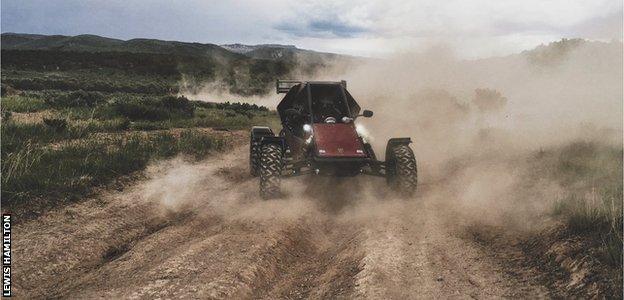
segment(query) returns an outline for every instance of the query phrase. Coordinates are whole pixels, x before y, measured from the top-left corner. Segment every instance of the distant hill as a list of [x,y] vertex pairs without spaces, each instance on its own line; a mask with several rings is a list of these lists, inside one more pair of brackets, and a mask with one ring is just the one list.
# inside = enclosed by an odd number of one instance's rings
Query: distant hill
[[594,56],[604,54],[605,51],[609,52],[613,55],[617,56],[621,56],[622,46],[622,42],[614,41],[610,42],[592,41],[578,38],[572,39],[567,39],[565,38],[558,41],[552,42],[546,45],[542,44],[533,49],[522,51],[519,55],[524,57],[533,64],[546,66],[560,63],[574,51],[580,49],[589,53],[593,53]]
[[222,47],[230,51],[242,54],[246,54],[251,51],[263,48],[270,48],[293,49],[297,49],[297,47],[293,45],[270,44],[249,45],[245,44],[236,43],[234,44],[227,44],[219,45]]
[[242,54],[252,58],[276,60],[285,60],[296,59],[306,61],[343,59],[352,57],[344,55],[340,55],[331,53],[318,52],[312,50],[300,49],[293,45],[267,44],[252,45],[240,44],[226,44],[220,46],[230,51]]
[[243,55],[228,50],[213,44],[189,43],[173,41],[167,41],[152,39],[132,39],[127,41],[103,37],[95,35],[81,35],[75,36],[20,34],[12,33],[3,33],[1,36],[1,46],[2,50],[57,50],[64,51],[109,52],[114,51],[121,52],[144,53],[170,54],[196,56],[210,56],[229,59],[241,59]]
[[[302,79],[314,77],[316,72],[330,66],[346,70],[362,62],[378,60],[300,49],[292,45],[267,44],[257,45],[233,44],[221,45],[145,39],[122,40],[91,35],[72,36],[5,33],[1,36],[3,83],[18,89],[64,89],[77,88],[71,78],[60,82],[51,82],[54,78],[47,76],[33,79],[29,72],[62,74],[68,78],[92,77],[94,82],[90,87],[82,86],[84,90],[113,91],[128,82],[122,78],[143,76],[147,83],[138,87],[123,87],[129,91],[146,91],[150,93],[178,90],[182,88],[194,91],[209,83],[234,94],[247,95],[265,94],[273,91],[275,79],[283,78]],[[466,62],[470,64],[479,64],[482,68],[493,70],[502,64],[512,68],[519,62],[527,61],[540,69],[555,66],[574,53],[594,57],[605,55],[612,56],[622,52],[622,42],[605,43],[578,39],[562,39],[562,40],[504,57],[487,58]],[[157,89],[149,85],[158,81]],[[113,80],[115,84],[108,84],[105,80]],[[7,78],[3,74],[13,74]]]
[[118,51],[123,52],[169,54],[197,56],[210,56],[228,59],[239,59],[244,56],[257,59],[283,60],[300,59],[314,61],[339,58],[347,56],[301,49],[293,45],[266,44],[256,45],[234,44],[222,45],[168,41],[152,39],[132,39],[127,41],[93,35],[80,35],[74,36],[3,33],[1,36],[2,50],[50,50],[73,51],[102,52]]
[[[185,88],[197,88],[206,83],[213,82],[235,94],[263,94],[272,90],[275,79],[282,78],[305,78],[340,59],[350,62],[352,57],[295,48],[295,46],[271,44],[263,45],[250,45],[236,44],[220,46],[213,44],[192,43],[151,39],[139,39],[123,40],[90,35],[70,36],[6,33],[1,34],[2,70],[49,72],[53,70],[77,76],[78,72],[122,74],[134,73],[143,76],[164,76],[167,82],[184,82]],[[26,75],[18,80],[9,78],[3,80],[17,87],[43,88],[51,84],[45,83],[30,84]],[[105,91],[111,90],[106,84],[99,88],[95,86],[90,88]],[[170,84],[164,90],[176,90]]]

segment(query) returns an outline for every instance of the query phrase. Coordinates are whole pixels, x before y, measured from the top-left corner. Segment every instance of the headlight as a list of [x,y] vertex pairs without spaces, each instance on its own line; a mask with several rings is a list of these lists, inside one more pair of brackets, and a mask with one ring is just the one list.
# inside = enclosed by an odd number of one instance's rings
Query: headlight
[[313,130],[311,125],[309,124],[304,124],[303,127],[304,132],[308,135],[308,136],[305,141],[306,145],[307,145],[311,144],[313,136]]
[[308,124],[304,124],[303,126],[303,130],[308,133],[311,133],[312,131],[312,126]]
[[360,137],[361,137],[366,141],[364,142],[369,142],[373,139],[372,138],[369,132],[364,126],[360,124],[356,124],[356,131]]

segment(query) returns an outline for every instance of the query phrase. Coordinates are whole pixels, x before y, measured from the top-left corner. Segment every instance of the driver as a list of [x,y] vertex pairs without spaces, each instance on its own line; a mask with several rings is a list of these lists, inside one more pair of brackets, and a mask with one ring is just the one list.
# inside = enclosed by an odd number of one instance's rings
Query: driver
[[333,118],[334,123],[342,118],[344,114],[340,109],[338,109],[333,101],[322,101],[319,109],[319,113],[315,119],[315,122],[325,122],[329,117]]

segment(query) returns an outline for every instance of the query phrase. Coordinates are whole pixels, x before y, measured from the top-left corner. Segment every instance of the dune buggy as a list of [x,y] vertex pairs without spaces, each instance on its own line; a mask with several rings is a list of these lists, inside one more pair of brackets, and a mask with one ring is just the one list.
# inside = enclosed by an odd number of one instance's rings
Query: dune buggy
[[385,177],[389,186],[403,196],[410,196],[415,192],[417,185],[417,166],[415,156],[409,145],[411,141],[410,137],[392,138],[387,142],[385,157],[385,161],[378,161],[370,144],[359,134],[354,122],[359,117],[372,117],[374,112],[364,109],[360,115],[361,109],[346,88],[346,81],[333,82],[278,80],[276,84],[277,93],[287,93],[278,105],[277,110],[283,127],[277,136],[269,127],[255,126],[251,129],[249,154],[250,170],[252,176],[260,176],[260,194],[264,199],[279,197],[282,178],[309,174],[333,176],[353,176],[362,174]]

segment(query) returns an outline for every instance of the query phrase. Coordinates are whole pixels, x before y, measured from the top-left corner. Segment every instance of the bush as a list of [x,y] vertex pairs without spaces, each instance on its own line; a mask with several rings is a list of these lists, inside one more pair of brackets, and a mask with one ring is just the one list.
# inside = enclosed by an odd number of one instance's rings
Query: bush
[[114,99],[112,105],[113,109],[117,114],[125,117],[131,120],[142,120],[157,121],[170,118],[170,114],[169,110],[165,108],[153,99],[149,98],[130,96],[125,95]]
[[114,113],[118,114],[133,120],[139,120],[158,121],[176,118],[189,118],[194,116],[195,106],[189,100],[184,97],[166,96],[161,98],[134,96],[125,95],[114,99],[112,105]]
[[178,112],[182,115],[186,117],[193,117],[195,109],[195,106],[185,97],[166,96],[160,99],[163,106],[172,112]]
[[226,102],[224,103],[216,103],[215,106],[216,108],[223,109],[233,110],[237,112],[258,111],[268,111],[268,108],[254,104],[236,102],[234,103]]
[[139,122],[135,122],[131,123],[131,129],[134,130],[147,131],[165,129],[169,128],[169,127],[161,122],[153,122],[137,121]]
[[76,91],[53,96],[46,98],[46,102],[49,106],[57,108],[76,107],[95,107],[95,106],[105,102],[105,98],[103,94],[99,92],[91,92],[80,90]]

